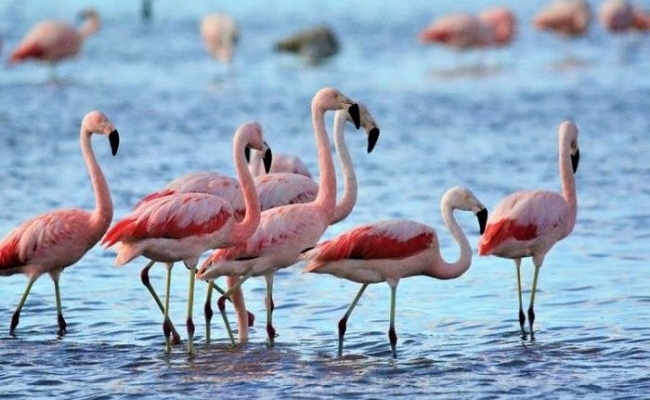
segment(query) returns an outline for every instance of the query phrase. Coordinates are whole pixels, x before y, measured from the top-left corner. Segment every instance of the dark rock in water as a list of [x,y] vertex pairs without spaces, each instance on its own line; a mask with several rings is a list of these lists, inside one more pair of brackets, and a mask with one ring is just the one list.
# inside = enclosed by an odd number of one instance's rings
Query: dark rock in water
[[335,55],[339,49],[339,44],[335,34],[329,27],[323,26],[306,29],[277,42],[275,45],[275,51],[295,53],[303,57],[310,63],[315,64]]

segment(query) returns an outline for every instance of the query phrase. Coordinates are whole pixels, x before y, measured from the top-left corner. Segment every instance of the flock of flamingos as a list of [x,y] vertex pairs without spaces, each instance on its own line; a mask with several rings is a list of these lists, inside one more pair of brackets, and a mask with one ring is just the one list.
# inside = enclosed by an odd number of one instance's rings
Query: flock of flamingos
[[[0,275],[25,274],[29,280],[10,322],[10,334],[14,336],[21,312],[34,282],[47,272],[54,282],[59,332],[66,332],[58,283],[61,272],[81,259],[97,242],[116,251],[115,265],[124,265],[141,256],[151,261],[141,271],[142,280],[163,313],[163,328],[167,351],[181,339],[169,316],[171,270],[174,263],[183,262],[188,269],[190,281],[187,308],[188,352],[194,353],[193,307],[196,278],[208,282],[205,306],[206,339],[209,343],[213,290],[221,292],[217,304],[233,346],[236,342],[225,312],[227,300],[234,304],[239,342],[246,342],[253,315],[247,312],[241,286],[249,277],[262,276],[266,279],[266,328],[269,346],[274,344],[275,332],[272,322],[274,272],[306,260],[305,272],[330,274],[362,284],[360,290],[339,322],[338,353],[342,352],[347,320],[369,283],[387,282],[391,290],[388,336],[392,354],[396,358],[395,301],[397,285],[401,278],[422,275],[440,279],[458,278],[470,267],[473,252],[469,242],[453,215],[456,209],[477,215],[481,235],[477,253],[515,260],[521,337],[533,340],[534,304],[539,272],[549,249],[573,231],[577,212],[575,175],[579,162],[578,129],[572,121],[561,122],[558,132],[561,191],[525,190],[507,195],[490,213],[468,188],[454,187],[445,192],[440,203],[443,222],[461,249],[457,260],[449,262],[441,256],[436,230],[427,224],[405,219],[380,221],[357,226],[329,240],[318,243],[327,228],[347,217],[357,200],[357,181],[344,138],[345,125],[349,122],[366,133],[369,153],[379,139],[379,128],[367,108],[336,89],[326,86],[315,93],[311,105],[311,118],[318,159],[318,182],[314,181],[299,159],[278,155],[273,158],[260,124],[253,122],[242,124],[233,135],[233,160],[237,178],[214,172],[199,172],[179,177],[155,193],[148,194],[126,215],[115,221],[109,187],[91,147],[91,134],[107,136],[114,156],[119,148],[119,134],[114,124],[101,111],[88,112],[81,121],[80,144],[96,200],[94,210],[62,209],[48,212],[27,220],[5,236],[0,243]],[[462,48],[502,44],[511,39],[514,20],[506,9],[499,8],[477,16],[462,14],[440,18],[420,33],[420,38]],[[12,52],[9,59],[15,63],[31,58],[54,64],[79,52],[83,40],[99,28],[99,15],[93,10],[85,13],[86,21],[79,30],[58,22],[48,21],[38,24]],[[535,25],[571,35],[585,32],[589,7],[585,1],[557,1],[535,18]],[[229,62],[237,35],[235,24],[227,16],[212,16],[200,25],[208,49],[220,60]],[[650,16],[625,0],[612,0],[602,4],[600,19],[611,30],[650,29]],[[520,273],[521,259],[531,257],[535,268],[528,310],[524,313]],[[345,183],[343,193],[337,193],[336,174],[324,114],[334,111],[333,140]],[[148,274],[155,261],[167,265],[167,279],[163,302],[150,284]],[[214,281],[224,275],[229,288],[221,289]],[[201,265],[199,260],[208,250],[213,252]]]

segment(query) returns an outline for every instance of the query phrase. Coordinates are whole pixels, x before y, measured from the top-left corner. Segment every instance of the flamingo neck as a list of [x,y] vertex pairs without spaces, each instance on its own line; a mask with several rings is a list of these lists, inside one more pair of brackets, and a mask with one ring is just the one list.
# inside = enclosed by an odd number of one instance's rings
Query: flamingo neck
[[113,204],[109,188],[103,173],[97,161],[91,145],[91,139],[92,132],[82,128],[80,135],[80,139],[82,154],[89,173],[95,197],[95,209],[93,212],[97,229],[103,233],[108,229],[113,216]]
[[261,204],[255,186],[253,179],[244,156],[245,147],[247,144],[241,135],[237,135],[233,148],[233,158],[237,175],[244,199],[245,207],[245,214],[242,220],[234,223],[231,235],[231,241],[237,243],[246,241],[255,231],[260,222]]
[[336,199],[336,176],[330,150],[330,143],[326,129],[324,119],[325,109],[312,105],[312,121],[317,149],[318,155],[320,180],[319,181],[319,187],[317,196],[313,203],[327,211],[327,219],[330,220],[334,210]]
[[82,39],[84,39],[98,31],[100,27],[100,21],[98,16],[94,15],[90,15],[85,18],[83,25],[79,28],[78,33]]
[[456,221],[453,214],[453,208],[444,201],[441,205],[441,211],[444,224],[449,230],[452,236],[460,246],[460,254],[456,261],[449,263],[442,258],[440,254],[439,262],[434,265],[429,274],[438,279],[452,279],[457,278],[465,273],[470,268],[472,257],[472,251],[468,240],[460,227]]
[[336,203],[333,216],[330,223],[333,224],[342,220],[348,216],[352,210],[356,202],[358,189],[356,176],[353,166],[350,154],[345,143],[345,125],[347,121],[347,111],[343,110],[337,110],[334,119],[334,143],[344,179],[344,189],[342,197]]
[[577,214],[577,197],[575,179],[571,159],[571,150],[570,145],[567,141],[560,142],[560,150],[559,165],[561,184],[562,195],[568,203],[570,212],[569,218],[567,221],[567,225],[569,227],[569,232],[572,230],[576,220]]

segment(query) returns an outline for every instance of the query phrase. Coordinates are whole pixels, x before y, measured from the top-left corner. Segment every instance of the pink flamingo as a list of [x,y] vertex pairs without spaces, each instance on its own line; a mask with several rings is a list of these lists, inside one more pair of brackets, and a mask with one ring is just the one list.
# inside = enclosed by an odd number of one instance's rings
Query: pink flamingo
[[349,317],[368,285],[373,283],[386,282],[391,288],[390,319],[388,334],[393,357],[395,358],[397,338],[395,327],[396,289],[401,278],[423,275],[439,279],[454,279],[465,273],[471,265],[472,251],[469,242],[452,214],[455,209],[472,212],[477,215],[482,234],[487,218],[487,210],[469,189],[459,187],[455,187],[448,190],[441,199],[441,209],[443,221],[460,247],[459,259],[451,263],[445,261],[441,255],[436,231],[430,226],[411,220],[390,220],[358,226],[318,245],[302,254],[299,258],[310,261],[303,272],[325,273],[363,284],[338,325],[339,333],[338,356],[342,356],[343,340]]
[[512,11],[504,7],[493,7],[475,16],[468,13],[460,13],[445,15],[435,20],[418,34],[420,41],[424,43],[439,43],[458,50],[465,50],[488,47],[497,47],[505,45],[511,42],[514,36],[516,28],[516,20]]
[[254,177],[265,175],[267,173],[289,173],[303,175],[311,179],[312,176],[305,164],[299,157],[286,154],[274,154],[273,158],[273,162],[269,171],[267,172],[262,170],[261,154],[258,152],[254,152],[250,155],[249,164],[249,168]]
[[51,20],[42,21],[30,30],[10,55],[9,61],[13,64],[19,63],[29,59],[33,59],[53,65],[65,59],[77,56],[85,39],[100,29],[100,18],[98,12],[93,9],[86,9],[80,13],[85,22],[78,30],[71,26],[62,22]]
[[20,314],[34,282],[44,273],[48,273],[54,282],[58,325],[60,335],[66,332],[66,322],[63,316],[59,286],[59,277],[64,269],[80,260],[86,252],[98,242],[109,226],[113,215],[113,205],[108,185],[92,150],[90,136],[96,133],[108,136],[113,156],[117,152],[119,145],[119,134],[107,117],[98,111],[93,111],[86,114],[81,123],[80,134],[81,149],[85,163],[88,169],[95,197],[95,209],[91,212],[79,209],[62,209],[42,214],[25,222],[6,235],[0,243],[0,276],[8,276],[17,273],[22,273],[28,276],[28,284],[13,315],[10,326],[10,334],[13,335],[18,324]]
[[559,128],[559,166],[562,189],[561,193],[543,190],[528,190],[515,192],[506,197],[497,205],[488,222],[485,233],[480,239],[478,249],[479,255],[493,255],[500,257],[513,259],[516,267],[519,308],[519,319],[522,337],[526,336],[524,325],[526,317],[523,313],[521,291],[520,266],[522,257],[531,257],[535,268],[528,314],[530,335],[534,340],[533,325],[535,317],[534,304],[539,271],[545,256],[555,243],[571,233],[575,224],[577,213],[577,199],[574,175],[577,169],[579,160],[578,129],[572,121],[564,121]]
[[637,30],[641,31],[650,29],[650,15],[645,12],[638,6],[626,0],[607,0],[602,3],[599,12],[599,18],[602,25],[605,29],[611,32],[617,33]]
[[323,88],[316,93],[311,104],[312,122],[318,155],[320,177],[318,194],[315,200],[308,203],[294,204],[273,208],[263,212],[258,228],[245,244],[232,247],[229,251],[216,251],[201,265],[196,278],[207,280],[222,276],[242,276],[217,302],[226,326],[229,327],[225,310],[224,300],[244,282],[252,276],[264,275],[266,279],[267,321],[266,327],[270,346],[274,344],[275,330],[272,325],[272,313],[273,309],[272,290],[274,272],[278,269],[290,266],[296,262],[301,251],[314,245],[329,225],[335,213],[336,191],[336,177],[332,158],[330,152],[330,143],[324,121],[324,115],[327,110],[347,110],[355,122],[355,126],[360,126],[358,105],[334,88]]
[[231,62],[234,54],[234,50],[239,36],[238,30],[235,22],[229,15],[212,13],[207,15],[201,20],[199,28],[204,46],[210,55],[221,62],[227,64]]
[[556,0],[533,17],[533,26],[537,29],[542,30],[551,31],[566,37],[575,37],[580,36],[586,33],[591,22],[592,14],[589,4],[583,0]]
[[238,222],[233,207],[228,201],[220,197],[204,193],[180,193],[156,198],[137,208],[110,228],[102,241],[107,248],[119,243],[116,265],[123,265],[141,255],[157,262],[167,263],[167,275],[165,309],[163,327],[166,339],[166,350],[171,352],[169,308],[171,270],[174,262],[185,261],[190,267],[190,284],[187,319],[189,353],[193,353],[193,341],[194,325],[192,319],[195,271],[199,256],[207,250],[234,245],[245,241],[254,231],[260,219],[260,206],[251,175],[247,167],[244,152],[246,145],[270,155],[270,151],[264,140],[261,126],[256,123],[246,123],[239,127],[235,133],[233,141],[233,159],[246,204],[246,216]]

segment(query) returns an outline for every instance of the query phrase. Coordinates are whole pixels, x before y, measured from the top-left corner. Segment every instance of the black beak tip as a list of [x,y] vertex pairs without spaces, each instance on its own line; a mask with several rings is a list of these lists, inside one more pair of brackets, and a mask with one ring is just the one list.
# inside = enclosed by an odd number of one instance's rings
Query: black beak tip
[[354,103],[348,108],[348,112],[357,130],[358,129],[359,129],[361,125],[360,120],[360,112],[358,104]]
[[114,156],[115,156],[117,152],[119,147],[120,139],[119,134],[117,130],[113,130],[109,135],[109,140],[111,148],[112,154]]
[[267,174],[271,170],[272,160],[272,152],[270,148],[267,148],[263,157],[264,167]]
[[375,146],[378,140],[380,133],[380,129],[375,127],[371,129],[368,135],[368,142],[367,153],[371,153]]
[[479,224],[480,232],[481,236],[483,234],[485,230],[488,217],[488,212],[485,208],[481,210],[476,214]]
[[247,145],[244,149],[245,153],[245,158],[247,163],[250,163],[251,153],[250,154],[250,149]]
[[575,154],[571,156],[572,166],[574,174],[576,173],[578,168],[580,157],[580,153],[579,149],[577,149]]

